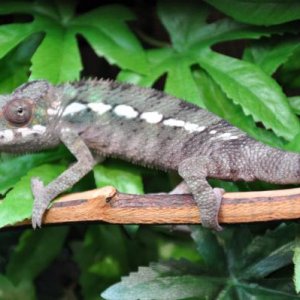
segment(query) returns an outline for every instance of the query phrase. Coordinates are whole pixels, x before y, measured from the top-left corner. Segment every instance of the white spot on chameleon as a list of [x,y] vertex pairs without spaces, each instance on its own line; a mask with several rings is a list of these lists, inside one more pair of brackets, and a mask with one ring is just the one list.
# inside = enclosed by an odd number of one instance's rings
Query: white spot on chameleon
[[34,132],[40,134],[42,134],[46,132],[46,127],[41,125],[35,125],[32,127]]
[[47,114],[53,116],[51,115],[56,115],[58,113],[59,109],[56,109],[50,108],[48,109],[47,110]]
[[22,137],[26,137],[32,135],[34,132],[32,129],[28,128],[23,127],[25,128],[18,128],[16,131],[22,135]]
[[164,125],[174,127],[182,127],[187,131],[190,133],[199,132],[201,132],[205,130],[207,128],[204,126],[200,126],[197,124],[189,122],[186,122],[182,120],[174,119],[170,118],[172,119],[168,119],[163,122]]
[[228,140],[237,139],[240,137],[236,136],[235,136],[228,132],[226,133],[224,133],[218,136],[218,138],[220,138],[224,140]]
[[132,107],[128,105],[117,105],[114,109],[115,114],[121,117],[124,117],[128,119],[132,119],[138,116],[138,112]]
[[12,130],[7,129],[7,130],[0,131],[0,143],[3,142],[9,142],[13,140],[14,138],[14,134]]
[[218,138],[222,138],[227,139],[225,138],[231,137],[231,133],[227,132],[228,133],[223,133],[218,136]]
[[212,130],[208,133],[210,134],[214,134],[218,132],[216,130]]
[[65,108],[63,115],[64,116],[76,113],[86,109],[86,105],[85,105],[81,103],[74,102],[72,103]]
[[57,109],[58,108],[61,106],[61,102],[59,101],[53,101],[51,104],[52,107]]
[[201,132],[205,130],[207,128],[204,126],[199,126],[196,131],[199,132]]
[[185,130],[187,130],[189,132],[194,132],[198,129],[198,125],[193,123],[187,122],[186,122],[184,126]]
[[204,126],[200,126],[196,124],[188,122],[186,122],[184,126],[185,130],[186,130],[191,133],[196,132],[200,132],[204,131],[206,127]]
[[155,112],[145,112],[141,114],[140,118],[144,120],[148,123],[152,124],[156,124],[160,122],[163,118],[163,115],[159,113],[154,111]]
[[107,104],[101,103],[89,103],[88,106],[90,109],[100,115],[101,115],[107,112],[112,109],[112,106]]
[[163,122],[164,125],[174,127],[183,127],[185,126],[185,122],[181,120],[175,119],[171,119],[173,118],[169,119],[168,119],[164,121]]

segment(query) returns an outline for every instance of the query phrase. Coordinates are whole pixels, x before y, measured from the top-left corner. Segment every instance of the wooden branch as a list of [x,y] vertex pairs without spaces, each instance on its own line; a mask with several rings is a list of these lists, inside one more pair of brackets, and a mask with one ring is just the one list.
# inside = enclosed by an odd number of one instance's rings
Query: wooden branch
[[[128,224],[132,223],[137,224],[193,224],[200,223],[199,211],[194,202],[191,195],[187,194],[181,195],[157,194],[137,195],[133,195],[118,193],[112,186],[94,190],[86,192],[70,194],[62,197],[55,201],[51,208],[47,212],[44,218],[44,223],[48,224],[87,221],[98,221],[111,223]],[[300,188],[295,189],[255,192],[224,193],[219,219],[219,223],[235,223],[293,219],[300,218]],[[20,225],[29,224],[30,220],[17,224]]]

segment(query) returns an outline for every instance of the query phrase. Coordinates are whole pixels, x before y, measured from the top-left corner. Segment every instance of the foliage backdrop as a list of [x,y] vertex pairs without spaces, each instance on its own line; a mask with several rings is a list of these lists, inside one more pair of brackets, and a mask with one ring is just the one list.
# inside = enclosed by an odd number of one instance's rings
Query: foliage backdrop
[[[7,93],[28,80],[46,79],[55,84],[91,76],[111,78],[144,86],[153,86],[213,112],[265,143],[294,151],[300,151],[300,125],[298,116],[300,112],[300,51],[299,36],[300,2],[296,0],[251,1],[239,0],[173,1],[169,0],[151,1],[109,1],[99,4],[88,1],[29,0],[25,1],[0,1],[0,93]],[[215,233],[196,226],[170,229],[164,226],[138,226],[80,225],[45,228],[38,231],[4,229],[0,234],[0,299],[100,299],[100,292],[104,299],[297,299],[296,292],[300,292],[300,260],[299,225],[293,222],[227,226],[223,232]],[[0,228],[30,217],[33,201],[29,184],[31,176],[40,176],[47,183],[63,171],[73,158],[62,148],[18,157],[2,154],[0,191],[3,197],[0,203]],[[145,169],[115,160],[107,160],[72,189],[85,190],[110,184],[116,186],[121,192],[136,193],[167,191],[179,181],[178,176]],[[279,188],[265,183],[232,183],[213,180],[212,185],[224,187],[228,191],[240,191]]]

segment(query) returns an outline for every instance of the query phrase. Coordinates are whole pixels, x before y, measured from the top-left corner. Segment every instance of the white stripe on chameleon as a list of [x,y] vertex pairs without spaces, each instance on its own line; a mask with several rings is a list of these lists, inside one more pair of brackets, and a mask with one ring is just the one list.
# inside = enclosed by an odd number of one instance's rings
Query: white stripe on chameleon
[[[207,128],[204,126],[199,126],[199,125],[181,120],[171,118],[163,121],[164,125],[172,127],[181,127],[190,133],[197,132],[202,132]],[[121,104],[116,106],[113,111],[116,115],[120,117],[124,117],[130,119],[136,118],[140,114],[132,106],[126,105]],[[150,124],[156,124],[162,121],[163,115],[158,112],[154,111],[152,112],[145,112],[140,115],[140,118]],[[98,103],[90,103],[87,105],[91,110],[100,115],[104,114],[112,109],[112,106],[107,104],[102,103]],[[63,116],[75,113],[80,111],[86,109],[86,106],[80,103],[74,102],[65,109]],[[54,110],[48,108],[48,114],[50,110],[50,112],[54,114]],[[218,131],[213,130],[208,133],[214,134]]]
[[12,130],[6,129],[7,130],[0,131],[0,143],[3,142],[9,142],[13,140],[14,138],[14,134]]
[[132,107],[128,105],[117,105],[114,109],[115,114],[121,117],[124,117],[128,119],[132,119],[137,117],[138,116],[138,112]]
[[169,118],[171,119],[167,119],[163,121],[163,124],[167,126],[176,127],[183,127],[185,126],[185,122],[181,120],[175,119]]
[[141,114],[140,118],[144,120],[148,123],[152,124],[156,124],[160,122],[163,118],[163,115],[155,111],[151,112],[145,112]]
[[112,106],[107,104],[101,103],[89,103],[87,106],[93,111],[100,115],[101,115],[107,112],[112,109]]
[[81,103],[74,102],[72,103],[66,107],[63,113],[63,116],[66,116],[67,115],[76,113],[86,109],[86,105],[85,105]]

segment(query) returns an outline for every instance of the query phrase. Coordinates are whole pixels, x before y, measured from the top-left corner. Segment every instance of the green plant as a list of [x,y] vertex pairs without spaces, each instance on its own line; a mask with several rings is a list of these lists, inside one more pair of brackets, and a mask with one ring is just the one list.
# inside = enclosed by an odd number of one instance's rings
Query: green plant
[[[91,47],[100,62],[101,58],[118,67],[117,80],[148,86],[163,85],[165,91],[212,111],[265,143],[299,152],[300,123],[298,117],[300,111],[299,90],[299,57],[300,53],[299,34],[300,4],[297,0],[281,1],[253,1],[235,0],[179,1],[161,0],[155,5],[135,1],[135,10],[141,13],[135,16],[131,7],[113,3],[89,8],[84,2],[51,0],[47,1],[29,1],[0,1],[0,8],[0,39],[0,93],[9,92],[26,80],[45,79],[57,83],[80,79],[80,71],[88,76],[90,61],[86,59],[87,48]],[[226,226],[224,232],[216,234],[199,227],[192,227],[192,241],[187,234],[171,233],[165,228],[149,227],[126,227],[127,233],[121,227],[98,225],[48,228],[35,232],[28,230],[24,232],[0,232],[0,299],[52,299],[35,283],[48,281],[44,278],[57,261],[71,261],[81,272],[72,272],[71,284],[65,287],[55,279],[53,284],[57,284],[55,298],[72,294],[75,300],[79,292],[86,299],[98,299],[101,291],[104,299],[147,299],[151,297],[167,299],[297,299],[292,283],[293,271],[296,291],[300,292],[299,225],[292,223]],[[3,196],[0,205],[0,227],[6,226],[30,217],[33,200],[28,179],[37,174],[47,181],[56,176],[73,160],[63,147],[55,150],[18,157],[2,154],[0,190]],[[73,190],[85,190],[109,184],[115,185],[120,191],[138,193],[168,190],[173,183],[167,175],[110,159],[75,186]],[[213,184],[232,190],[264,189],[269,186],[261,184],[226,183],[215,180]],[[138,270],[114,285],[122,276],[159,259],[164,260]],[[96,71],[98,78],[113,68],[107,67]],[[146,27],[142,20],[145,16],[151,21]],[[152,178],[152,185],[144,178]],[[75,287],[80,286],[80,292]]]

